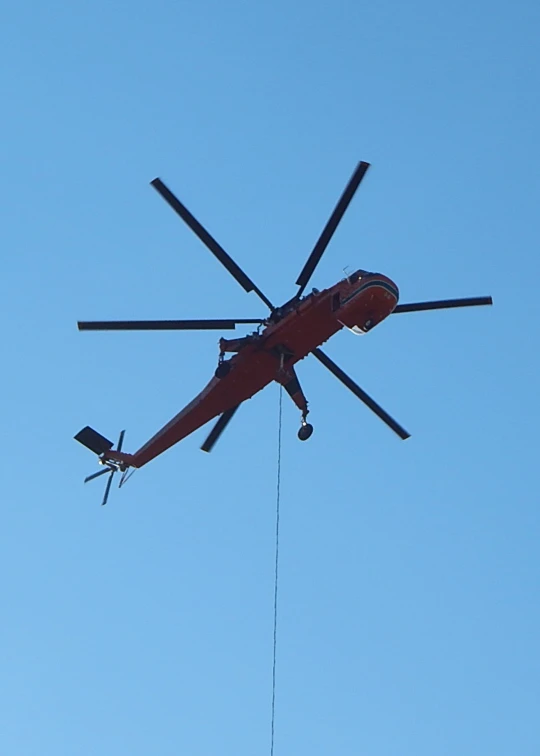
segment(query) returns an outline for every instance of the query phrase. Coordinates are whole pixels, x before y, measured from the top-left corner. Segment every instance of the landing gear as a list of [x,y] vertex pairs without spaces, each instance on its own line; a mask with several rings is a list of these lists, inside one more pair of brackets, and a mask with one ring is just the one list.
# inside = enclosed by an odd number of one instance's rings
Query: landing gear
[[310,438],[313,432],[313,427],[306,419],[308,412],[307,405],[305,409],[302,413],[301,427],[298,432],[298,437],[302,442]]
[[298,438],[302,441],[309,439],[313,432],[313,426],[303,420],[302,424],[298,432]]
[[280,353],[280,368],[278,371],[276,379],[285,389],[296,405],[301,411],[301,426],[298,432],[298,438],[303,441],[307,440],[313,434],[313,426],[307,422],[306,418],[309,412],[307,401],[300,386],[294,367],[284,368],[284,359],[287,355],[282,351]]

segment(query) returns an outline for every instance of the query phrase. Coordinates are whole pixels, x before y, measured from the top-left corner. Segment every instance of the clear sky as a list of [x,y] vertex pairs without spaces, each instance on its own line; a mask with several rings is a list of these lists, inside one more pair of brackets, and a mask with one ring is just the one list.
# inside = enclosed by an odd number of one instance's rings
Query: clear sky
[[244,406],[210,456],[199,451],[206,427],[144,468],[101,509],[102,481],[83,486],[82,478],[96,470],[95,458],[72,438],[87,423],[113,439],[126,427],[125,449],[134,451],[203,387],[216,367],[218,333],[78,333],[76,319],[259,317],[267,312],[255,295],[245,293],[148,185],[160,175],[273,301],[284,301],[358,159],[373,164],[311,283],[321,289],[341,279],[345,266],[380,270],[398,282],[402,301],[492,294],[495,307],[393,316],[364,338],[341,332],[326,347],[327,353],[413,434],[403,443],[313,358],[298,365],[316,432],[305,445],[296,440],[299,415],[284,398],[280,585],[275,756],[479,756],[539,754],[539,652],[538,340],[539,60],[540,7],[537,2],[319,1],[231,2],[19,2],[3,6],[0,39],[2,111],[0,147],[2,362],[2,526],[0,530],[0,753],[16,756],[250,756],[269,753],[272,664],[272,618],[278,388],[273,385]]

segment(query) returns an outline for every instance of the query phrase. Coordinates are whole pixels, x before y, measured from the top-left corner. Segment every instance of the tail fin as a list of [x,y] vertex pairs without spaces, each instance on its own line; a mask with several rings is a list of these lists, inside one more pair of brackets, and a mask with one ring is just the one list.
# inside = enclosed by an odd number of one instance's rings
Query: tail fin
[[75,435],[74,439],[76,440],[99,456],[109,451],[113,446],[113,442],[107,439],[89,426],[85,426],[79,433]]

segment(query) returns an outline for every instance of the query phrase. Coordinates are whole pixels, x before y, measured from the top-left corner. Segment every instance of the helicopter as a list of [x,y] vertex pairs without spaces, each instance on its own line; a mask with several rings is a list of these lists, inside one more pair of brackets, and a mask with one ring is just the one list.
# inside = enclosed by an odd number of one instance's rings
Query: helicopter
[[370,165],[359,162],[296,281],[299,290],[285,304],[276,307],[163,182],[159,177],[150,182],[153,187],[215,256],[246,292],[255,292],[270,311],[267,318],[237,319],[107,321],[78,321],[79,331],[188,330],[234,330],[237,326],[256,325],[254,332],[237,339],[220,338],[218,362],[214,375],[202,391],[135,453],[127,455],[122,449],[125,431],[121,432],[117,445],[87,425],[74,438],[97,455],[104,469],[87,477],[85,483],[102,475],[109,474],[102,505],[106,503],[115,472],[123,472],[120,485],[126,481],[128,472],[141,467],[212,420],[219,418],[200,449],[210,452],[240,406],[272,382],[280,384],[301,412],[299,439],[305,441],[312,435],[313,427],[307,420],[309,410],[294,365],[311,354],[321,363],[404,441],[411,435],[319,348],[344,327],[356,334],[366,334],[392,314],[494,304],[491,296],[399,304],[399,289],[387,275],[359,269],[327,289],[304,293],[313,274]]

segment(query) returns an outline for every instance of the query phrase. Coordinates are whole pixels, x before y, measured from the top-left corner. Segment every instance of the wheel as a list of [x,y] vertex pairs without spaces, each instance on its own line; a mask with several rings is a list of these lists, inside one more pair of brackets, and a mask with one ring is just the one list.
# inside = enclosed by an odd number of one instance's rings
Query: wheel
[[230,371],[230,365],[228,362],[224,362],[220,364],[219,364],[215,371],[215,377],[219,378],[220,379],[224,378]]
[[313,426],[307,422],[306,424],[302,425],[298,432],[298,438],[303,441],[309,439],[313,432]]

